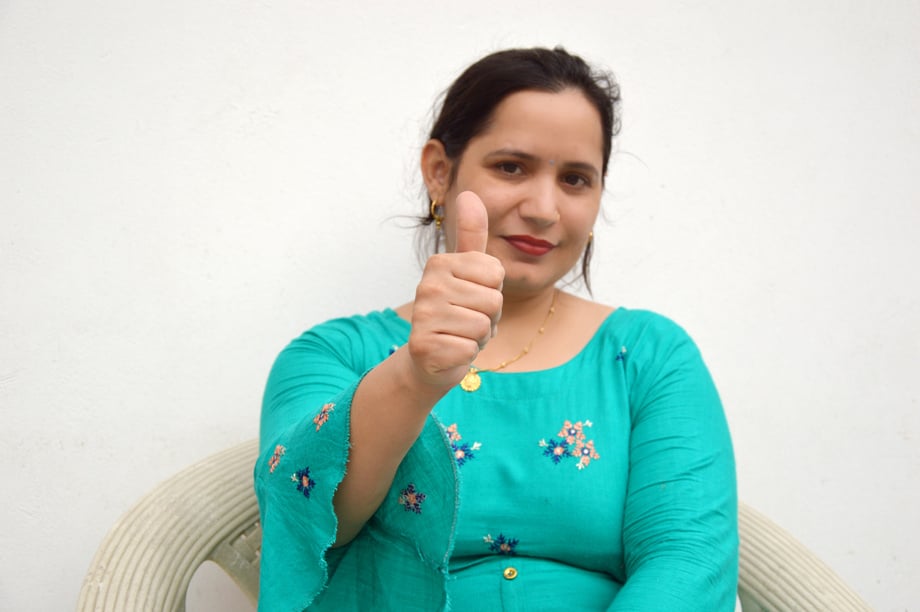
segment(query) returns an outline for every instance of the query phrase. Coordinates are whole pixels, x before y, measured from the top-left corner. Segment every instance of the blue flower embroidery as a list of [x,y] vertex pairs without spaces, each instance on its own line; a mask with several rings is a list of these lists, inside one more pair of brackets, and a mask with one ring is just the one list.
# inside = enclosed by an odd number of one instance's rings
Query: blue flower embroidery
[[406,511],[410,511],[420,515],[421,512],[421,506],[426,498],[426,494],[417,491],[414,484],[409,484],[406,488],[401,491],[398,501],[403,506]]
[[558,464],[563,458],[571,456],[571,453],[567,443],[564,441],[557,441],[551,438],[548,442],[541,440],[541,444],[544,448],[543,455],[551,458],[554,464]]
[[463,466],[466,462],[475,458],[473,450],[467,442],[459,445],[455,443],[451,443],[451,447],[454,452],[454,455],[459,466]]
[[491,535],[487,535],[483,539],[485,543],[489,544],[489,550],[500,555],[510,556],[514,556],[516,553],[515,549],[519,542],[518,539],[507,537],[500,533],[498,537],[493,539]]
[[310,470],[308,466],[291,475],[291,480],[296,483],[297,490],[303,493],[304,497],[309,498],[310,494],[316,483],[316,481],[310,478]]

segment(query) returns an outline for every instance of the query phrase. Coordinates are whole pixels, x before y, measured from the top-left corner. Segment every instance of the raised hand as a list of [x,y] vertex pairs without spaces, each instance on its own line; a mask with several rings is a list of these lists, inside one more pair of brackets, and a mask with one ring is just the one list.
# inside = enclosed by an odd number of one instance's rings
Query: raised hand
[[488,239],[488,218],[486,209],[480,198],[474,192],[466,191],[458,195],[455,204],[455,238],[454,243],[456,252],[476,252],[485,253]]
[[458,195],[452,211],[455,235],[454,252],[433,255],[428,261],[416,291],[408,349],[417,377],[426,384],[448,388],[459,383],[480,350],[491,338],[502,308],[501,287],[505,272],[499,260],[485,253],[488,239],[488,217],[484,204],[475,193],[467,191]]

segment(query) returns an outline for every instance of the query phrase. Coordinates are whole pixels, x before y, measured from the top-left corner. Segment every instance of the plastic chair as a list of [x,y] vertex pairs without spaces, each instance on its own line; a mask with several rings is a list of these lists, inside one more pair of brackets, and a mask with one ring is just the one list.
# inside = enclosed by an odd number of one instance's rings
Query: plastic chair
[[253,603],[257,601],[261,536],[257,502],[253,491],[252,472],[257,453],[257,441],[252,440],[216,454],[184,470],[157,486],[116,522],[98,549],[82,586],[77,607],[78,611],[149,611],[164,612],[185,610],[186,593],[195,571],[206,561],[213,561],[229,575]]
[[[252,470],[258,450],[255,439],[214,455],[173,476],[145,496],[115,524],[97,551],[80,592],[77,611],[184,611],[188,586],[197,568],[207,560],[215,562],[234,580],[253,603],[257,601],[261,535],[257,505],[252,486]],[[742,503],[739,509],[740,548],[739,597],[744,612],[800,610],[845,612],[870,610],[869,606],[822,561],[769,519]]]

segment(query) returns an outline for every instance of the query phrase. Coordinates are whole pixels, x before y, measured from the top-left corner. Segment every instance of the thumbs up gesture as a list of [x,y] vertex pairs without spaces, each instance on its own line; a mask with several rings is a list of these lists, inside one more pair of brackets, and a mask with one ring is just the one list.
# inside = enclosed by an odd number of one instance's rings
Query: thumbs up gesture
[[458,195],[452,206],[448,203],[446,212],[454,231],[453,252],[433,255],[428,260],[416,291],[408,348],[416,375],[425,384],[449,388],[459,383],[480,350],[491,338],[501,313],[504,270],[499,260],[485,253],[488,240],[488,214],[480,198],[472,192],[467,191]]
[[455,205],[455,238],[454,243],[456,252],[476,252],[485,253],[488,237],[488,218],[486,209],[480,198],[474,192],[466,191],[458,195]]

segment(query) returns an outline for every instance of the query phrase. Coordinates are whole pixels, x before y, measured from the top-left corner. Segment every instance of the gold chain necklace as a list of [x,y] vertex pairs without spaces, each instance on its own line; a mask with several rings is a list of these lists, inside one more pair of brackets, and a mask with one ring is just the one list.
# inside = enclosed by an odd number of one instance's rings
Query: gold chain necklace
[[556,298],[558,294],[558,290],[554,290],[551,304],[543,322],[534,336],[521,352],[511,359],[500,363],[499,365],[493,368],[477,368],[475,365],[471,364],[468,371],[460,383],[460,387],[467,392],[474,392],[480,388],[481,384],[480,372],[497,372],[516,362],[530,351],[536,339],[544,333],[546,325],[554,313],[555,309]]

